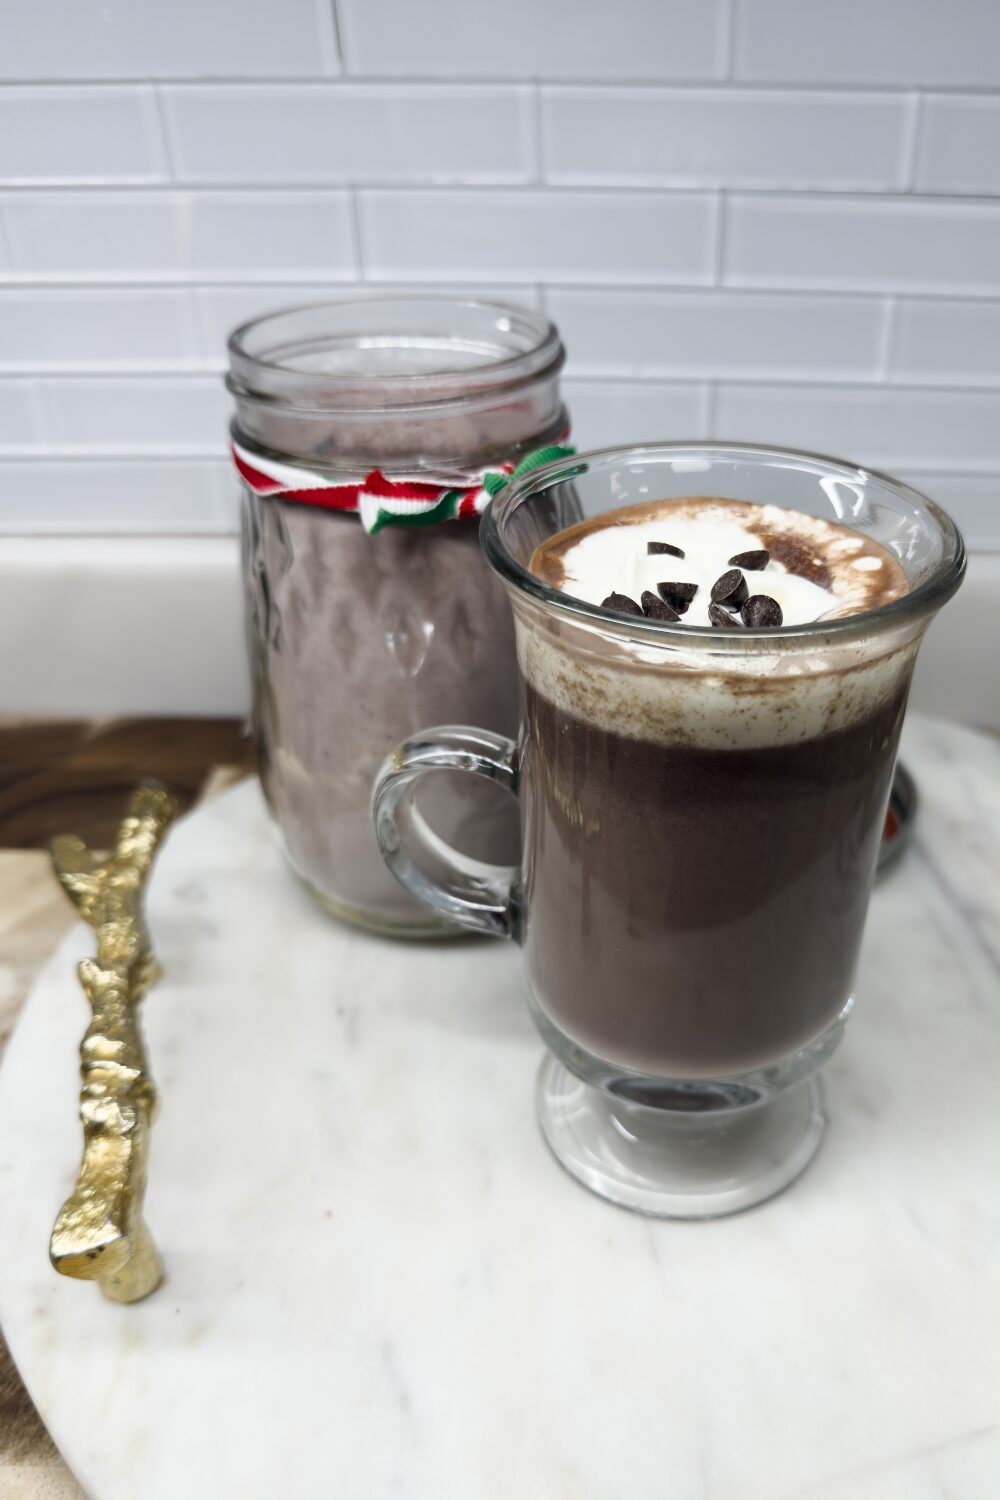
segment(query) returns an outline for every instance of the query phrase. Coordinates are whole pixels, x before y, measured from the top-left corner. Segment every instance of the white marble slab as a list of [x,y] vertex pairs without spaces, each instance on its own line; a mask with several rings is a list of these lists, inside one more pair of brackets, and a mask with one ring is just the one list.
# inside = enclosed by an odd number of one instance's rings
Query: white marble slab
[[168,1267],[168,1283],[146,1303],[120,1308],[48,1268],[48,1229],[77,1166],[76,1050],[86,1011],[72,972],[92,935],[77,927],[57,953],[28,1004],[0,1074],[0,1318],[30,1390],[72,1468],[97,1500],[308,1500],[322,1496],[432,1500],[981,1500],[1000,1493],[1000,745],[964,731],[914,719],[904,749],[924,796],[916,845],[875,895],[853,1025],[827,1076],[832,1123],[817,1161],[786,1195],[743,1216],[700,1224],[645,1221],[590,1197],[545,1154],[531,1111],[539,1047],[521,1005],[517,952],[497,944],[397,948],[332,926],[285,875],[254,786],[240,787],[177,828],[162,858],[151,903],[152,927],[168,975],[147,1002],[147,1031],[164,1104],[154,1137],[148,1217]]

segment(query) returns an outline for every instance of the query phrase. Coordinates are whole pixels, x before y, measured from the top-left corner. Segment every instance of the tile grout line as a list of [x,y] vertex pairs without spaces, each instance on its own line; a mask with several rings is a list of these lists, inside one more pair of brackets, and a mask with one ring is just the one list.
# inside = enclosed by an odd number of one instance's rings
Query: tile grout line
[[[213,357],[211,340],[209,336],[208,317],[198,286],[187,288],[196,328],[203,374],[210,374],[209,364]],[[226,368],[228,360],[222,364],[221,368]]]
[[[19,273],[16,268],[12,242],[9,237],[2,192],[0,195],[0,267],[4,259],[11,269],[10,276],[15,278]],[[0,284],[7,282],[7,275],[0,270]]]
[[333,40],[341,75],[350,76],[350,70],[344,46],[344,39],[338,9],[338,0],[327,0],[333,31]]
[[138,383],[138,387],[155,380],[178,381],[185,385],[200,381],[207,385],[216,386],[218,375],[226,369],[224,358],[219,357],[218,363],[210,369],[192,360],[184,364],[168,364],[81,366],[69,364],[16,368],[0,364],[0,386],[20,381],[42,380],[50,384],[61,381],[86,384],[104,381],[115,383]]
[[58,424],[54,396],[54,381],[44,376],[39,376],[33,381],[43,437],[47,450],[59,448]]
[[728,230],[728,195],[725,189],[720,189],[716,197],[714,234],[715,238],[713,260],[713,277],[712,286],[717,289],[723,289],[724,283],[726,260],[726,245]]
[[706,439],[710,441],[716,440],[716,429],[720,381],[716,379],[710,379],[707,384],[707,392],[705,406]]
[[[179,449],[153,445],[99,450],[63,445],[56,453],[47,448],[0,450],[0,473],[6,468],[36,462],[40,471],[69,466],[116,466],[136,464],[176,465],[209,464],[227,469],[228,453],[224,439],[221,447],[207,444]],[[923,461],[912,463],[894,464],[908,474],[934,480],[983,481],[995,486],[1000,476],[1000,464],[989,467],[948,467]],[[710,382],[690,382],[682,389],[707,391]],[[720,387],[729,382],[712,382]],[[714,408],[710,414],[714,420],[717,413]]]
[[[715,287],[700,281],[613,279],[566,280],[558,274],[544,283],[549,291],[582,293],[595,296],[617,293],[640,297],[648,295],[697,296],[720,292],[733,299],[773,298],[791,305],[801,301],[841,299],[880,304],[887,295],[898,295],[905,300],[953,302],[956,306],[1000,306],[1000,291],[966,293],[950,288],[920,288],[858,287],[817,284],[811,287],[731,284]],[[291,290],[306,283],[329,287],[331,291],[350,285],[352,277],[319,271],[310,275],[292,275],[287,269],[275,274],[264,271],[214,273],[201,269],[190,275],[144,273],[134,276],[105,274],[0,272],[0,285],[15,291],[63,293],[72,292],[105,294],[132,293],[138,290],[171,291],[243,291],[249,289],[285,288]],[[456,272],[434,279],[399,276],[384,279],[386,286],[409,288],[420,285],[471,287],[491,284],[490,279]],[[498,285],[516,289],[539,284],[500,274],[491,279]]]
[[[942,382],[939,377],[921,382],[909,379],[887,385],[880,373],[866,379],[836,373],[800,376],[786,366],[776,373],[750,374],[720,370],[717,364],[689,369],[650,367],[637,375],[632,364],[627,367],[612,364],[602,367],[570,364],[563,379],[576,384],[665,385],[696,385],[711,380],[742,390],[795,391],[819,395],[833,392],[867,398],[880,392],[901,398],[930,396],[958,402],[980,397],[1000,404],[1000,376],[988,383]],[[70,364],[16,368],[0,364],[0,389],[20,384],[64,382],[86,386],[102,382],[132,385],[137,391],[158,381],[215,388],[220,374],[227,368],[222,353],[210,356],[212,363],[169,364],[80,366]],[[540,308],[548,313],[545,285],[537,284]],[[377,284],[365,282],[363,290],[369,291]],[[881,347],[876,355],[880,368],[883,356]],[[888,343],[880,329],[880,344]],[[942,473],[955,465],[945,464]]]
[[170,119],[166,107],[166,103],[162,84],[156,82],[152,87],[154,106],[159,126],[160,140],[169,183],[172,187],[178,180],[176,161],[177,157]]
[[[915,90],[912,82],[819,81],[741,77],[721,78],[710,71],[685,77],[665,78],[660,74],[558,76],[541,73],[532,75],[532,79],[555,89],[622,90],[639,89],[668,94],[709,91],[781,94],[807,94],[818,97],[881,96],[904,100]],[[57,88],[85,92],[96,88],[131,89],[158,81],[184,91],[219,86],[241,89],[272,86],[305,87],[335,87],[339,75],[320,73],[200,74],[196,77],[162,75],[157,81],[146,75],[49,76],[30,79],[4,79],[0,85],[1,93]],[[375,73],[350,70],[349,82],[392,89],[401,86],[419,86],[437,90],[473,88],[509,88],[525,84],[525,73],[467,74],[456,82],[452,73]],[[924,85],[928,93],[956,99],[1000,101],[1000,88],[982,84],[965,85],[934,81]],[[716,45],[716,67],[725,62],[736,28],[723,26],[719,32],[726,45]],[[331,0],[337,42],[344,42],[335,0]],[[340,62],[346,64],[347,58],[341,50]]]
[[547,160],[547,151],[544,133],[542,97],[542,86],[536,79],[531,85],[531,122],[533,182],[540,185],[546,183]]
[[87,458],[96,463],[114,462],[159,463],[172,459],[177,462],[209,462],[225,464],[228,458],[228,447],[224,439],[217,443],[190,444],[175,448],[157,444],[110,445],[96,453],[86,444],[64,442],[0,449],[0,458],[3,462],[22,463],[40,459],[57,463],[75,464]]
[[[374,179],[357,185],[373,193],[423,197],[437,195],[458,199],[472,192],[533,198],[591,197],[612,202],[625,196],[641,200],[707,198],[721,191],[750,199],[771,198],[788,207],[799,203],[844,204],[853,209],[900,206],[1000,210],[1000,192],[924,191],[911,193],[860,184],[852,186],[786,186],[779,182],[749,183],[720,180],[720,176],[628,179],[620,177],[524,183],[466,174],[443,181],[407,177]],[[97,190],[117,199],[155,198],[178,192],[197,198],[253,196],[264,201],[278,197],[324,197],[349,190],[351,177],[312,177],[289,184],[288,179],[231,176],[194,179],[179,177],[172,182],[93,176],[86,178],[34,178],[30,180],[0,180],[0,192],[19,199],[44,196],[88,198]]]
[[[653,368],[638,376],[628,368],[611,365],[603,368],[570,366],[563,379],[577,385],[679,386],[700,384],[713,379],[739,391],[797,392],[818,397],[829,394],[854,395],[860,399],[885,394],[904,400],[931,396],[957,405],[972,399],[983,399],[995,406],[1000,398],[1000,382],[978,386],[887,381],[877,378],[861,381],[833,376],[801,379],[785,370],[778,374],[759,377],[721,372],[715,367],[699,367],[687,370]],[[137,391],[161,382],[177,383],[183,387],[202,385],[214,391],[227,366],[222,354],[214,354],[211,364],[135,369],[86,369],[70,367],[17,371],[0,369],[0,389],[40,382],[47,384],[64,383],[86,387],[104,382],[115,385],[130,384]],[[364,291],[374,290],[374,284],[365,283]],[[942,472],[953,468],[954,464],[944,463]]]
[[349,190],[349,219],[354,267],[354,284],[363,283],[367,281],[361,216],[361,207],[359,199],[359,189],[354,185]]
[[[733,298],[769,298],[790,303],[834,299],[872,303],[892,294],[917,302],[948,302],[957,306],[1000,305],[1000,274],[995,286],[979,284],[967,291],[963,283],[949,282],[900,287],[886,282],[858,285],[819,281],[786,287],[767,280],[716,284],[702,275],[695,279],[654,281],[647,274],[636,276],[626,269],[600,279],[596,274],[576,280],[563,267],[545,280],[551,290],[598,295],[616,293],[628,296],[703,296],[712,292]],[[323,286],[333,293],[356,284],[360,280],[353,267],[342,272],[313,268],[295,275],[287,267],[271,270],[261,267],[242,278],[240,267],[231,266],[217,270],[201,267],[187,271],[174,267],[161,271],[146,269],[133,275],[122,271],[64,272],[0,271],[0,290],[59,294],[69,292],[107,294],[141,291],[215,291],[277,288],[292,291],[304,285]],[[401,270],[374,276],[366,268],[365,279],[418,292],[458,286],[472,290],[502,285],[513,290],[530,289],[538,283],[538,274],[493,267],[487,272],[452,269],[440,276]],[[362,197],[365,188],[344,191],[345,203],[350,210],[351,191]]]
[[[886,298],[877,346],[875,363],[876,379],[886,386],[901,390],[905,388],[892,385],[891,376],[900,317],[899,303],[900,299],[894,295],[890,295]],[[931,389],[941,389],[936,385]]]
[[902,143],[902,159],[900,169],[900,192],[907,196],[916,196],[915,186],[923,140],[925,111],[923,94],[917,91],[908,96]]
[[735,42],[739,7],[742,0],[720,0],[720,58],[723,82],[732,84],[735,67]]

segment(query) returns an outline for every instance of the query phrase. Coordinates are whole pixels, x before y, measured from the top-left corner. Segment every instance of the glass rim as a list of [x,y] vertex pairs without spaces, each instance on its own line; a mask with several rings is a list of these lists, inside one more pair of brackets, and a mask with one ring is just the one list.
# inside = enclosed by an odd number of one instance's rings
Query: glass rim
[[[963,537],[953,520],[940,506],[916,489],[878,470],[812,451],[746,443],[676,441],[617,445],[589,450],[539,466],[504,486],[483,513],[480,536],[485,559],[502,580],[570,621],[585,622],[637,643],[658,641],[673,645],[712,643],[715,650],[737,653],[747,645],[773,645],[777,640],[794,642],[843,641],[869,634],[874,627],[904,625],[908,620],[936,611],[957,591],[966,570],[966,551]],[[556,589],[528,571],[510,554],[500,532],[504,520],[523,500],[550,487],[559,478],[571,478],[576,468],[645,456],[651,460],[674,456],[794,460],[825,468],[831,476],[864,481],[873,480],[902,497],[910,498],[928,511],[941,533],[944,554],[924,582],[894,601],[830,621],[817,620],[794,626],[745,628],[732,633],[714,628],[621,616]]]
[[[336,298],[279,307],[240,323],[226,339],[230,365],[225,377],[226,388],[239,400],[320,413],[341,409],[350,414],[393,412],[408,413],[460,404],[473,396],[506,389],[558,368],[565,362],[565,352],[556,324],[535,309],[470,297],[452,297],[424,294]],[[437,309],[444,314],[459,309],[491,316],[501,315],[526,331],[532,341],[525,347],[500,358],[464,366],[446,365],[431,370],[402,372],[352,371],[348,374],[319,370],[304,370],[285,359],[272,357],[280,342],[255,353],[247,344],[253,334],[272,329],[276,340],[280,337],[281,325],[291,319],[316,314],[382,309],[401,313],[404,308]],[[274,381],[300,382],[305,378],[332,398],[320,406],[299,404],[292,391],[287,398],[272,389],[262,389],[253,383],[254,370]],[[462,389],[453,394],[421,400],[394,399],[392,394],[450,380],[460,382]],[[337,395],[369,393],[374,401],[369,408],[352,403],[338,408]],[[389,398],[380,402],[376,398],[379,391]],[[324,341],[321,333],[313,342]]]

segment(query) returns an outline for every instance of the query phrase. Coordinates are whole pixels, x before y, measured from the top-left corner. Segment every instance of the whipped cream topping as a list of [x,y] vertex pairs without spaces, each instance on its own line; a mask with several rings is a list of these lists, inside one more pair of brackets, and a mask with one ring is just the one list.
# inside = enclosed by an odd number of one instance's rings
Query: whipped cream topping
[[[749,593],[766,595],[779,603],[785,627],[863,611],[906,592],[906,579],[897,561],[871,538],[832,522],[777,507],[711,498],[695,498],[634,507],[569,529],[537,550],[531,570],[568,594],[598,606],[611,592],[628,595],[638,604],[644,591],[656,594],[658,583],[694,583],[698,588],[680,623],[695,626],[710,626],[708,609],[713,584],[733,566],[731,557],[763,549],[771,554],[764,569],[743,569]],[[668,543],[684,552],[683,559],[668,553],[648,554],[649,542]]]
[[[734,750],[797,743],[848,727],[905,688],[920,638],[919,623],[905,621],[839,642],[822,638],[814,644],[770,629],[751,652],[733,651],[743,627],[712,630],[725,650],[717,655],[703,636],[685,636],[673,626],[669,639],[644,636],[641,642],[605,636],[587,623],[517,621],[518,658],[526,680],[563,711],[609,731],[648,741]],[[599,605],[610,592],[629,593],[638,603],[642,590],[662,582],[696,582],[708,592],[738,552],[769,551],[768,568],[743,573],[751,593],[767,593],[787,608],[785,623],[854,614],[879,607],[907,592],[907,576],[896,558],[872,538],[834,522],[775,507],[711,497],[691,497],[631,507],[575,525],[549,538],[531,557],[531,571],[551,586]],[[681,623],[705,623],[708,600],[696,596]],[[682,548],[685,559],[645,551],[650,539]]]

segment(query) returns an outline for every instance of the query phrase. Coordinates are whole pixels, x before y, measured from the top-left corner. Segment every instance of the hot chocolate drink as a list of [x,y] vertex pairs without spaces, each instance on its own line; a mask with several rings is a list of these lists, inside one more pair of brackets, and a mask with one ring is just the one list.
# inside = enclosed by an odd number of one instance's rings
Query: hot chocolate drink
[[[541,632],[524,632],[520,644],[527,722],[521,777],[526,961],[536,1006],[565,1036],[594,1057],[634,1073],[681,1080],[716,1079],[765,1068],[808,1044],[834,1021],[850,996],[915,648],[825,656],[822,636],[807,655],[777,649],[789,627],[873,610],[907,593],[907,579],[897,559],[871,538],[828,521],[768,506],[701,497],[617,510],[554,535],[535,551],[530,570],[558,590],[623,615],[703,628],[690,655],[665,664],[662,651],[619,656],[599,636],[575,657]],[[720,637],[755,630],[745,652],[713,651],[706,627]]]
[[[662,443],[561,457],[502,488],[482,518],[482,550],[513,606],[522,708],[518,740],[465,724],[437,727],[395,748],[377,777],[372,807],[379,847],[394,874],[431,909],[466,929],[513,939],[522,946],[532,1012],[547,1049],[535,1091],[541,1133],[561,1165],[594,1193],[644,1213],[703,1219],[757,1205],[795,1180],[816,1153],[826,1121],[819,1069],[843,1035],[909,680],[925,629],[963,579],[962,538],[941,510],[906,486],[833,459],[747,445]],[[469,863],[407,815],[413,794],[447,768],[513,793],[521,808],[522,859],[513,867]]]

